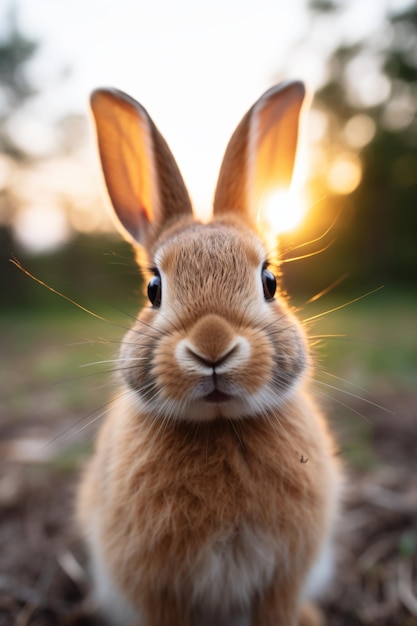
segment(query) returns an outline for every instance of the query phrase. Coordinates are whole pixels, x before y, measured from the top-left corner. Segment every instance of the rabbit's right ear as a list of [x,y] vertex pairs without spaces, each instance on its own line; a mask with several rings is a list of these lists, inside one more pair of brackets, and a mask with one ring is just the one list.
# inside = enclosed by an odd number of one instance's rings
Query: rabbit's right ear
[[109,196],[125,236],[133,242],[148,246],[162,225],[171,218],[183,214],[192,214],[191,202],[178,167],[167,144],[144,108],[129,96],[115,89],[98,89],[93,92],[91,98],[91,106],[96,126],[99,150],[103,172]]
[[232,211],[243,214],[255,225],[262,201],[269,193],[279,190],[288,190],[291,182],[294,166],[297,146],[300,113],[305,95],[304,84],[298,81],[280,83],[269,90],[253,105],[240,122],[227,147],[221,168],[214,200],[214,214]]

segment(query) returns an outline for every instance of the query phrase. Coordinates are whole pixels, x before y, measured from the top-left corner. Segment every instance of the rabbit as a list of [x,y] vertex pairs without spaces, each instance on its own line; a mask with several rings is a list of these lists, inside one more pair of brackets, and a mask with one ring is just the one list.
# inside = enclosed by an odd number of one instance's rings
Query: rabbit
[[133,245],[147,280],[148,302],[121,343],[120,391],[99,430],[95,451],[82,476],[77,499],[77,519],[89,553],[95,599],[104,622],[116,626],[186,626],[244,624],[256,626],[318,626],[324,617],[310,600],[328,580],[332,570],[332,542],[338,514],[342,473],[335,442],[309,390],[311,361],[303,328],[293,315],[270,265],[257,213],[264,194],[290,184],[296,154],[300,113],[305,97],[304,83],[293,81],[277,85],[262,95],[241,120],[227,147],[215,191],[212,222],[201,223],[193,217],[191,201],[177,165],[165,141],[145,109],[131,97],[115,89],[98,89],[92,93],[91,103],[105,185],[122,234]]

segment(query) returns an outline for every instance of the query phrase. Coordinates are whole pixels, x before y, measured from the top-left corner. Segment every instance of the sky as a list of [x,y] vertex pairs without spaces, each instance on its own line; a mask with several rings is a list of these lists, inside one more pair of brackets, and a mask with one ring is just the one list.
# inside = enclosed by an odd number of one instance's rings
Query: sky
[[[144,1],[120,0],[114,2],[91,0],[54,1],[40,0],[21,0],[18,4],[22,27],[45,43],[33,70],[43,84],[50,84],[49,93],[38,102],[37,113],[41,118],[62,114],[71,109],[82,113],[87,111],[89,93],[97,86],[114,86],[127,92],[144,105],[166,138],[179,163],[196,202],[210,204],[222,152],[231,133],[245,111],[268,87],[281,78],[288,78],[287,71],[281,66],[291,46],[301,36],[306,25],[302,10],[303,0],[293,0],[290,4],[268,0],[248,0],[236,1],[212,0],[209,4],[182,0],[172,2],[165,0]],[[53,88],[54,77],[64,65],[72,68],[72,77]]]
[[[209,4],[189,0],[30,0],[4,0],[0,9],[0,25],[9,6],[17,6],[19,23],[25,33],[41,42],[39,51],[29,67],[33,80],[42,88],[41,95],[29,104],[25,119],[16,125],[15,131],[30,148],[39,150],[51,140],[51,128],[55,119],[73,111],[88,116],[88,96],[96,86],[114,86],[127,92],[144,105],[167,140],[183,174],[195,204],[205,213],[209,210],[223,152],[229,138],[243,114],[264,91],[276,82],[293,78],[303,79],[312,93],[325,78],[325,59],[330,50],[342,41],[352,42],[370,33],[381,18],[387,4],[398,6],[407,4],[407,0],[345,0],[344,18],[330,27],[313,25],[305,8],[307,0],[211,0]],[[92,133],[85,161],[93,167],[74,167],[73,176],[67,175],[74,186],[92,185],[97,188],[101,183],[94,169],[98,169]]]

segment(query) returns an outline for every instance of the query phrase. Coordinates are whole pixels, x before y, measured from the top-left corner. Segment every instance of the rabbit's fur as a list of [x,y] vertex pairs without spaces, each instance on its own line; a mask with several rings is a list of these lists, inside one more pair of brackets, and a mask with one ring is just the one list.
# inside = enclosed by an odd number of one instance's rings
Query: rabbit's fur
[[96,598],[104,617],[112,625],[169,626],[198,626],[208,621],[219,626],[244,620],[252,626],[291,626],[319,624],[318,613],[304,601],[327,567],[330,541],[337,510],[339,472],[331,436],[308,390],[309,356],[304,332],[280,295],[273,297],[273,278],[266,268],[267,254],[260,234],[256,232],[256,212],[264,192],[276,185],[289,184],[295,155],[299,113],[304,95],[301,83],[283,84],[265,93],[243,119],[227,148],[216,191],[213,222],[203,225],[194,220],[188,195],[173,157],[146,111],[128,96],[112,89],[94,92],[92,102],[104,175],[110,198],[125,235],[138,246],[138,254],[152,268],[155,306],[145,307],[121,346],[121,389],[99,432],[96,450],[79,488],[78,519],[90,551]]

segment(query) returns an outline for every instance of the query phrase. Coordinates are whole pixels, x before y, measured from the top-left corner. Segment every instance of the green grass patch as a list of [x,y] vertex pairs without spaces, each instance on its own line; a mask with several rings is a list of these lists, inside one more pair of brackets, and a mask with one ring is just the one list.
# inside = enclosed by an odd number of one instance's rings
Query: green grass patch
[[376,380],[384,380],[389,387],[415,388],[417,376],[417,295],[380,290],[348,305],[354,298],[343,296],[336,298],[327,296],[320,300],[305,306],[300,314],[301,319],[312,319],[308,324],[308,334],[317,341],[314,349],[319,365],[332,373],[348,379],[351,383],[367,387],[373,387]]
[[56,420],[75,414],[83,413],[103,404],[104,395],[108,400],[111,393],[114,379],[112,363],[99,363],[117,357],[121,339],[132,323],[131,314],[96,308],[98,313],[108,321],[103,321],[73,307],[68,303],[67,307],[59,312],[53,311],[19,312],[15,314],[3,314],[0,318],[0,344],[2,348],[2,358],[0,366],[0,413],[2,420],[16,423],[23,419],[37,421],[46,419],[47,415]]

